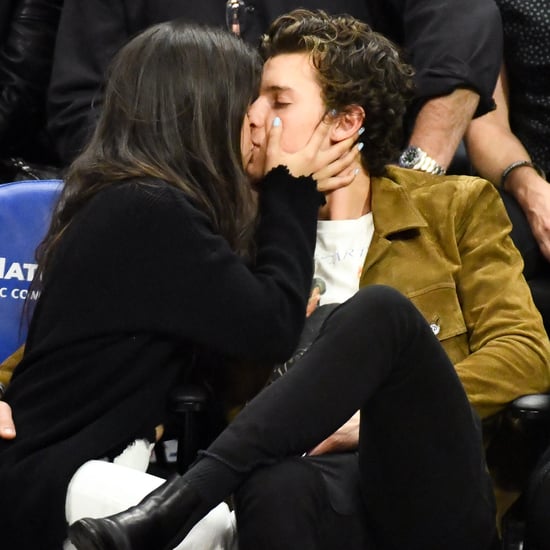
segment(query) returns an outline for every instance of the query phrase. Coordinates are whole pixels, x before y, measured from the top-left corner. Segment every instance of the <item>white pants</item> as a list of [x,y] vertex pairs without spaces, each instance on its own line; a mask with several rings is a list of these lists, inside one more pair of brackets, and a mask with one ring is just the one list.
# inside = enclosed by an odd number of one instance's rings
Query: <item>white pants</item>
[[[103,517],[120,512],[136,504],[149,493],[163,483],[164,479],[151,475],[137,469],[123,465],[124,460],[117,460],[113,463],[99,460],[87,462],[77,470],[69,485],[66,500],[66,518],[69,524],[83,517]],[[199,522],[195,526],[175,550],[237,550],[236,524],[234,515],[224,502],[215,508]],[[65,550],[75,549],[68,541],[64,546]],[[138,466],[147,468],[147,462]],[[135,461],[131,466],[136,466]]]

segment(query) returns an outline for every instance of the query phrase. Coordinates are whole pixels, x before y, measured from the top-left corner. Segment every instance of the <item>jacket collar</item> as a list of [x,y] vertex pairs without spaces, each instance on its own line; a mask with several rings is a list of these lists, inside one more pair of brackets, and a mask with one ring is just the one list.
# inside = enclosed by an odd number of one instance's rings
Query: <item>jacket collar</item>
[[371,178],[371,205],[375,230],[382,238],[411,229],[426,227],[428,224],[413,202],[409,192],[402,184],[407,182],[418,185],[418,176],[413,172],[389,166],[387,170],[389,177],[377,177]]

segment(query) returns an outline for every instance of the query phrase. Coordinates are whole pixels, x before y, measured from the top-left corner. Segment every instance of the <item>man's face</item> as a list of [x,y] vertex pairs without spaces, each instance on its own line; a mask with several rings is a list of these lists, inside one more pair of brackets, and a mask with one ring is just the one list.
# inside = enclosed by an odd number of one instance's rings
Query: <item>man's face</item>
[[278,116],[282,121],[281,147],[286,152],[293,153],[302,148],[308,141],[314,130],[325,114],[326,108],[321,97],[321,88],[316,79],[316,70],[312,64],[309,55],[304,53],[280,54],[267,60],[264,66],[259,96],[251,106],[248,113],[251,126],[251,137],[254,148],[246,168],[252,179],[257,180],[263,176],[266,138],[274,118]]

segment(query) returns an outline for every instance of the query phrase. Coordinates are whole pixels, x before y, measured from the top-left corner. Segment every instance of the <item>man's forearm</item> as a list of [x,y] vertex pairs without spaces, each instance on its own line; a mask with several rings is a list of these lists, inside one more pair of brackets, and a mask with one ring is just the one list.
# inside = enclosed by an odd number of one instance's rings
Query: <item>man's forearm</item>
[[476,110],[479,99],[479,95],[474,91],[464,88],[460,88],[448,95],[434,98],[426,102],[418,114],[415,123],[409,142],[412,145],[419,147],[424,151],[441,166],[446,170],[451,162],[458,146]]

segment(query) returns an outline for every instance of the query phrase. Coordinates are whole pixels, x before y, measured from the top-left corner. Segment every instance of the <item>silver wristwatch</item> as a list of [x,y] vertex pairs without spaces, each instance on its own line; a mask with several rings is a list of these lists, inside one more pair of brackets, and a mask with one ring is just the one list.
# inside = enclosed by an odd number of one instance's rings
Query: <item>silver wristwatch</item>
[[408,146],[402,153],[399,158],[399,166],[406,168],[423,171],[431,174],[440,175],[444,175],[446,170],[440,165],[423,150],[419,147],[415,146]]

